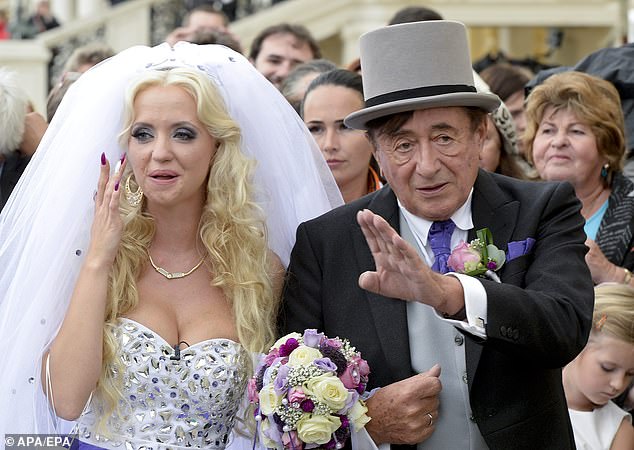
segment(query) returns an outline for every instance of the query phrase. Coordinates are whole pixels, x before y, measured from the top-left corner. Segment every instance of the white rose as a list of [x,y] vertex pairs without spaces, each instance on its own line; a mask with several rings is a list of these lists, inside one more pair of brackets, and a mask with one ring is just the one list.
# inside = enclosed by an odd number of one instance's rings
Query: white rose
[[304,414],[297,423],[297,430],[299,438],[306,443],[313,443],[321,445],[325,444],[330,441],[332,435],[341,425],[341,420],[337,417],[331,415],[323,416],[325,415]]
[[301,345],[295,349],[289,356],[288,364],[290,367],[307,366],[311,365],[314,360],[322,357],[321,352],[317,349],[305,346],[306,345]]
[[277,394],[274,389],[273,385],[265,385],[261,390],[259,394],[259,403],[260,409],[262,414],[267,415],[271,415],[278,406],[281,405],[282,397]]
[[372,419],[366,415],[368,409],[362,401],[356,401],[353,405],[348,412],[347,416],[350,422],[352,429],[356,432],[361,430]]
[[348,397],[348,391],[341,381],[341,380],[331,373],[326,373],[309,380],[306,384],[307,389],[320,401],[324,403],[330,408],[335,411],[341,410],[346,404]]

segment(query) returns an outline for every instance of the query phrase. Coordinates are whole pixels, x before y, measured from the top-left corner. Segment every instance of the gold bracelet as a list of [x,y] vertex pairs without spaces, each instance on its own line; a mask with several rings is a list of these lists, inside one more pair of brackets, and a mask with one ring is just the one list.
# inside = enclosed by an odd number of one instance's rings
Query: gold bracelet
[[622,284],[629,285],[631,280],[633,276],[632,272],[626,268],[623,268],[624,272],[624,278],[622,282]]

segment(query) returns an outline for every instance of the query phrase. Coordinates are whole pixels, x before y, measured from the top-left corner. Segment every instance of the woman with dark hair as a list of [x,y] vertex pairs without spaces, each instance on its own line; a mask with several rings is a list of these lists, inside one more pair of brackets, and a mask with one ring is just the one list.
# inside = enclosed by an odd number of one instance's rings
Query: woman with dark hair
[[308,87],[302,104],[301,115],[320,148],[334,176],[345,202],[350,202],[378,189],[381,185],[378,166],[373,156],[373,147],[362,131],[349,128],[343,122],[347,115],[365,107],[361,75],[344,69],[337,69],[322,74],[313,80]]

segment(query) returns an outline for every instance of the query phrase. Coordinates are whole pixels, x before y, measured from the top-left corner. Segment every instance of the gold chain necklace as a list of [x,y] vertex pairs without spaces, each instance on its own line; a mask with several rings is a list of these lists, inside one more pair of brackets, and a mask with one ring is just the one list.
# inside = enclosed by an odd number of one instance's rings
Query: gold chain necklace
[[168,279],[177,279],[186,277],[192,273],[201,266],[205,259],[204,256],[193,268],[186,272],[170,272],[161,267],[157,266],[154,262],[151,256],[148,251],[149,260],[152,266],[157,272],[163,276]]

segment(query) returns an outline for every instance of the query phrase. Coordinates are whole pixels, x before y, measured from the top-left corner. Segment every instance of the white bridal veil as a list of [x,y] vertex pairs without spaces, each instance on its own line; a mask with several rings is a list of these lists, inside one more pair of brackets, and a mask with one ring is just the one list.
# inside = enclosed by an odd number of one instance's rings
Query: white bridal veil
[[43,433],[56,431],[56,421],[50,412],[41,384],[41,356],[58,330],[65,313],[89,240],[89,233],[93,215],[93,196],[98,181],[100,156],[103,151],[112,162],[125,152],[118,144],[117,136],[122,126],[123,97],[126,86],[139,72],[155,68],[185,65],[195,67],[209,75],[222,92],[231,116],[239,123],[243,134],[242,147],[245,154],[257,160],[255,179],[259,203],[265,212],[271,247],[287,265],[297,225],[343,203],[336,184],[317,147],[301,120],[274,87],[241,55],[223,46],[180,43],[173,48],[166,44],[151,48],[140,46],[123,51],[85,73],[68,91],[34,156],[0,216],[0,399],[0,437],[6,433]]

